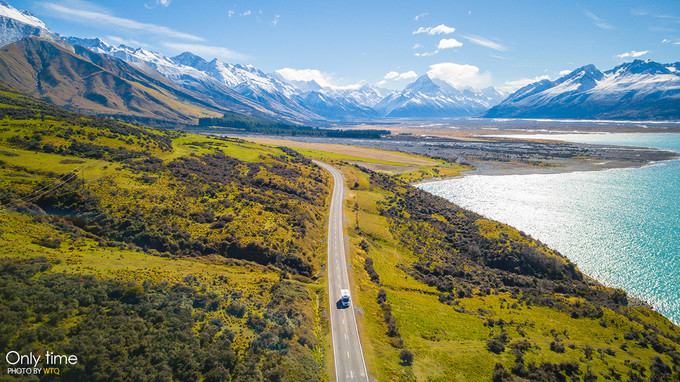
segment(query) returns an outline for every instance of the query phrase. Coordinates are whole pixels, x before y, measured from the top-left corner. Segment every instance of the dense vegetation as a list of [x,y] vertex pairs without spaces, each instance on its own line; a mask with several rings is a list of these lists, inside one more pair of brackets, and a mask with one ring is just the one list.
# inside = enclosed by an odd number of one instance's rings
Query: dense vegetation
[[271,301],[262,307],[262,316],[251,315],[248,320],[256,334],[240,357],[233,345],[235,335],[226,325],[225,316],[243,317],[242,296],[237,293],[223,294],[201,291],[204,287],[198,279],[190,277],[176,284],[124,281],[61,273],[48,273],[51,265],[43,256],[26,260],[4,259],[0,263],[0,347],[26,354],[31,351],[42,354],[47,350],[60,354],[77,354],[78,364],[62,368],[61,379],[98,381],[115,380],[144,380],[150,377],[155,380],[208,381],[223,381],[283,380],[292,370],[300,375],[287,379],[302,380],[313,379],[322,372],[318,363],[301,349],[315,347],[315,339],[304,329],[311,324],[293,307],[310,302],[310,297],[303,287],[284,281],[271,285]]
[[[54,113],[42,104],[33,109],[28,107],[37,103],[33,102],[21,108],[23,119],[12,118],[1,136],[8,147],[59,155],[106,161],[127,172],[140,187],[120,187],[120,177],[105,175],[89,186],[74,174],[45,173],[42,180],[26,190],[18,189],[13,181],[4,186],[0,203],[28,210],[39,209],[47,213],[46,219],[52,222],[77,228],[98,237],[106,243],[123,243],[166,256],[201,256],[214,254],[253,261],[263,264],[274,264],[290,272],[310,277],[313,273],[312,258],[314,249],[306,239],[310,226],[320,226],[326,195],[325,175],[320,169],[309,166],[309,161],[292,150],[284,149],[258,153],[256,160],[247,162],[225,154],[225,148],[239,145],[238,141],[225,139],[188,142],[189,146],[198,147],[203,152],[167,160],[160,159],[172,152],[172,137],[179,137],[176,133],[157,132],[108,120],[84,119],[68,113]],[[267,227],[253,229],[255,221],[268,221]],[[40,122],[28,124],[22,122],[40,115]],[[60,186],[48,192],[38,191],[48,189],[58,180]],[[15,173],[23,170],[15,167],[11,169]]]
[[298,136],[328,137],[351,138],[379,139],[382,136],[391,134],[388,130],[373,130],[351,129],[347,130],[335,129],[322,129],[314,127],[288,124],[287,123],[271,121],[245,116],[233,114],[226,114],[221,118],[199,118],[198,127],[224,127],[250,133],[273,135]]
[[329,186],[328,175],[296,152],[286,148],[268,148],[233,139],[206,137],[152,129],[112,120],[80,116],[5,90],[0,95],[0,246],[0,348],[5,352],[46,350],[79,355],[78,367],[63,367],[62,378],[69,380],[138,380],[148,378],[160,380],[319,380],[325,378],[325,324],[317,310],[318,299],[324,298],[315,279],[324,253],[321,241]]

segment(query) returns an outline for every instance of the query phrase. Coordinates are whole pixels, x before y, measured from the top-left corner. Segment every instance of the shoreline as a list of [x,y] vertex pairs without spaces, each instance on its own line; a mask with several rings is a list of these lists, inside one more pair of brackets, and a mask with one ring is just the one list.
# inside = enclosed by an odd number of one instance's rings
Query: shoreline
[[662,163],[676,161],[680,160],[680,155],[677,155],[673,158],[658,160],[651,160],[643,163],[626,161],[610,161],[594,163],[582,159],[577,162],[555,167],[537,167],[523,166],[519,164],[514,165],[493,163],[481,163],[475,164],[475,169],[461,172],[460,175],[442,178],[434,178],[413,183],[414,186],[459,178],[469,176],[497,176],[520,175],[542,175],[563,174],[583,172],[604,171],[620,169],[632,169],[641,168],[658,165]]
[[[680,153],[674,151],[658,149],[659,152],[673,153],[674,157],[661,160],[649,160],[645,162],[620,160],[616,161],[601,161],[596,163],[584,159],[559,167],[541,168],[517,165],[505,164],[500,165],[496,163],[492,164],[487,163],[470,171],[466,171],[455,177],[428,180],[411,184],[416,187],[422,185],[475,175],[487,176],[550,174],[567,174],[572,173],[615,170],[620,169],[637,169],[661,165],[667,162],[673,162],[680,161]],[[627,306],[632,308],[637,307],[648,308],[669,320],[676,325],[680,325],[680,319],[663,313],[661,309],[637,294],[631,289],[621,286],[612,285],[595,278],[579,267],[580,272],[593,283],[601,286],[623,290],[627,295],[628,302]],[[575,258],[564,253],[560,252],[565,257],[575,262]],[[485,217],[484,213],[472,210]],[[493,220],[497,220],[497,218],[486,217]],[[533,238],[535,235],[528,232]],[[514,227],[513,224],[504,223]],[[451,203],[457,203],[451,199]],[[424,191],[430,191],[420,188]]]

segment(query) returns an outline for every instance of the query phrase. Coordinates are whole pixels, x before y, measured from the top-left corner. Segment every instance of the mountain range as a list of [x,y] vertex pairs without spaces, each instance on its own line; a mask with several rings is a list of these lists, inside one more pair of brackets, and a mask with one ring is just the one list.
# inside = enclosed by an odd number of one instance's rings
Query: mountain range
[[659,119],[671,120],[680,119],[680,62],[671,64],[662,64],[648,60],[636,60],[631,62],[622,64],[610,70],[602,72],[592,65],[583,66],[554,81],[544,80],[530,84],[518,90],[501,103],[493,107],[484,114],[485,117],[520,118],[606,119],[652,120]]
[[647,119],[680,119],[680,63],[668,64],[637,60],[603,72],[591,65],[584,66],[554,81],[544,80],[527,85],[508,96],[492,87],[481,90],[457,88],[425,73],[399,92],[367,84],[360,87],[338,88],[323,86],[314,81],[292,81],[276,73],[265,73],[251,65],[230,64],[216,59],[209,61],[190,52],[171,57],[142,48],[135,48],[124,45],[114,46],[98,38],[63,37],[53,32],[40,20],[29,12],[16,9],[4,1],[0,2],[0,80],[31,95],[79,112],[124,117],[151,123],[161,121],[194,125],[198,118],[231,113],[295,124],[316,125],[363,122],[400,118],[423,119],[481,116],[491,118]]

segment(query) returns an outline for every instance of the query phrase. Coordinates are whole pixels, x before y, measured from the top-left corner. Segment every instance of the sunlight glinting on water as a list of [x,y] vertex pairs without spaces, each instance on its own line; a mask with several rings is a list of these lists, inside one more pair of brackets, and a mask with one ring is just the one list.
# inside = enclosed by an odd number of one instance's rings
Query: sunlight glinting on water
[[[680,162],[673,161],[640,168],[542,175],[468,176],[440,182],[424,184],[419,187],[434,194],[442,196],[464,207],[488,217],[514,226],[562,253],[576,263],[581,270],[605,284],[622,288],[631,295],[645,300],[676,323],[680,322],[680,200]],[[680,136],[674,136],[668,148],[680,148]],[[644,142],[625,136],[626,143],[645,146]],[[651,134],[648,139],[656,143],[660,137]]]

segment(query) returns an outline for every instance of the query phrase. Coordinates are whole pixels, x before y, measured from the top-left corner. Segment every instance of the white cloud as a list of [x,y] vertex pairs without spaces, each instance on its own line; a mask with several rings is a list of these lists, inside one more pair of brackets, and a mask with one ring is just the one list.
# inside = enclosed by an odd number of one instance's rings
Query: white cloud
[[422,44],[418,43],[417,43],[411,48],[414,49],[419,49],[425,47]]
[[236,13],[232,10],[230,10],[226,13],[228,13],[228,17],[230,18]]
[[171,0],[156,0],[154,1],[150,1],[144,4],[144,6],[148,9],[152,9],[158,7],[158,6],[167,7],[170,5]]
[[616,29],[615,27],[607,23],[601,19],[591,12],[587,11],[585,11],[585,15],[593,21],[593,24],[602,29]]
[[572,72],[571,70],[563,70],[559,72],[560,77],[561,76],[564,76]]
[[550,77],[547,75],[538,76],[533,78],[521,78],[517,80],[509,81],[505,81],[505,85],[502,89],[506,91],[512,92],[529,84],[543,80],[550,80]]
[[177,43],[171,42],[162,42],[161,44],[166,47],[180,52],[189,51],[200,56],[207,57],[214,57],[226,60],[243,60],[247,58],[246,56],[242,54],[223,47],[213,46],[198,44]]
[[252,14],[251,10],[246,10],[245,12],[240,15],[242,16],[248,16]]
[[275,27],[277,25],[280,18],[280,15],[276,14],[278,15],[275,15],[273,20],[272,22]]
[[466,39],[474,44],[485,47],[504,52],[509,50],[504,46],[495,42],[479,36],[462,36]]
[[646,50],[644,51],[639,51],[631,50],[633,51],[623,53],[615,56],[622,60],[628,58],[636,58],[647,54],[650,52]]
[[417,30],[412,33],[413,34],[421,34],[425,33],[429,35],[446,34],[450,34],[455,32],[455,28],[446,26],[447,25],[441,24],[435,27],[421,27]]
[[315,69],[300,69],[285,68],[274,71],[288,81],[313,81],[317,82],[320,86],[328,87],[332,86],[331,84],[332,78],[331,76],[320,71]]
[[437,50],[430,52],[418,53],[414,53],[414,56],[419,57],[426,57],[435,55],[435,54],[439,53],[439,50]]
[[479,89],[491,86],[492,82],[491,75],[489,72],[481,73],[478,67],[471,65],[464,65],[449,62],[431,65],[430,69],[427,73],[430,77],[442,80],[459,89],[471,87]]
[[314,81],[322,87],[329,87],[335,89],[339,89],[343,90],[350,89],[357,90],[366,83],[362,81],[357,83],[346,85],[338,85],[338,82],[342,82],[342,78],[338,81],[330,74],[314,69],[303,69],[283,68],[275,71],[279,76],[288,81],[298,81],[305,82]]
[[463,44],[457,40],[453,38],[449,39],[441,39],[437,47],[438,51],[440,49],[445,49],[461,47]]
[[512,59],[511,58],[504,56],[492,54],[489,55],[489,56],[497,59],[508,60],[508,61]]
[[395,71],[390,71],[384,76],[384,80],[398,80],[416,78],[417,74],[413,71],[409,71],[401,73],[399,73]]
[[134,20],[118,17],[98,11],[79,9],[74,9],[52,3],[43,3],[42,5],[47,9],[53,12],[53,15],[62,18],[81,23],[90,24],[103,24],[131,30],[147,32],[169,38],[177,38],[195,41],[203,41],[203,38],[187,33],[177,31],[167,27],[153,24],[139,22]]
[[107,42],[116,45],[125,45],[133,47],[152,48],[150,45],[136,40],[130,40],[115,36],[108,35],[105,37]]
[[428,15],[430,13],[423,13],[421,14],[420,14],[414,17],[414,20],[417,21]]

